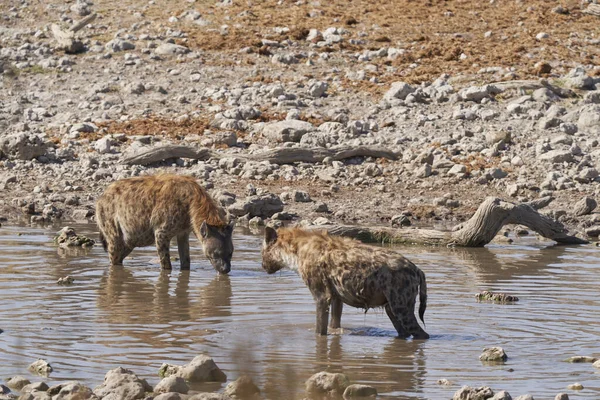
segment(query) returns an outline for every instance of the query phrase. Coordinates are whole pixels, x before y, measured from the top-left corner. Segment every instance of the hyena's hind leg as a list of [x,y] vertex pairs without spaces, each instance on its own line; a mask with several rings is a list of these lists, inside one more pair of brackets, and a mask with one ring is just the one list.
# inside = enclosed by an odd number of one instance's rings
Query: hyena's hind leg
[[342,300],[338,297],[333,297],[331,301],[331,317],[329,325],[329,328],[333,329],[337,329],[341,328],[341,319],[343,308],[343,304]]
[[155,241],[159,258],[162,269],[171,270],[172,268],[170,257],[170,252],[169,250],[171,237],[163,230],[159,229],[154,231],[155,237]]
[[385,309],[386,313],[391,321],[398,334],[398,338],[406,339],[409,335],[404,328],[401,321],[396,317],[391,308],[389,303],[385,305]]
[[[388,303],[386,307],[386,312],[389,306],[391,312],[397,321],[399,321],[402,326],[407,333],[412,335],[416,339],[428,339],[429,335],[422,329],[418,322],[414,313],[415,305],[415,300],[417,293],[416,287],[414,290],[410,287],[403,287],[396,285],[392,285],[393,289],[390,290],[387,297]],[[394,320],[390,317],[395,326]]]

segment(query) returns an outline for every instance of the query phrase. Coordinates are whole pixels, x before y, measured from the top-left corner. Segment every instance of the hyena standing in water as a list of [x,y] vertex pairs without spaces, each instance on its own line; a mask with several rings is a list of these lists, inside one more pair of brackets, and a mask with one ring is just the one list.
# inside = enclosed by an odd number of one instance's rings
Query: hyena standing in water
[[262,266],[270,275],[286,266],[297,271],[311,292],[316,302],[317,323],[316,332],[322,335],[327,335],[330,306],[332,315],[330,328],[340,328],[343,303],[354,307],[366,309],[383,306],[400,337],[405,338],[411,335],[416,339],[426,339],[430,336],[420,327],[414,313],[417,293],[420,297],[419,316],[422,321],[426,308],[427,293],[425,274],[411,262],[394,251],[367,245],[352,239],[332,236],[322,232],[311,232],[295,228],[282,228],[277,231],[267,226],[262,252]]
[[181,269],[190,269],[189,242],[189,234],[193,231],[202,244],[204,253],[218,272],[226,274],[230,271],[233,250],[232,237],[233,225],[227,222],[225,213],[202,187],[198,185],[192,176],[158,175],[124,179],[111,184],[97,201],[96,216],[102,243],[109,254],[110,262],[114,265],[120,265],[135,247],[141,247],[156,244],[162,269],[171,269],[169,245],[172,238],[176,236]]

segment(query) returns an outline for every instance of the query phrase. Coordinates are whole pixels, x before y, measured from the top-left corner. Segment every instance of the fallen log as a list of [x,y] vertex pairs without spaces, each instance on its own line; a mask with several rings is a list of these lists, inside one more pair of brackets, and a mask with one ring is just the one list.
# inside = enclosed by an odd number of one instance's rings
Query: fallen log
[[600,4],[596,4],[592,3],[588,5],[588,6],[584,11],[583,9],[583,13],[600,17]]
[[331,148],[276,148],[249,155],[220,153],[204,148],[197,148],[180,145],[162,145],[141,150],[123,159],[121,163],[129,165],[146,165],[174,158],[187,158],[201,160],[212,158],[234,157],[244,161],[268,161],[273,164],[281,165],[299,162],[314,163],[321,162],[328,157],[335,161],[355,157],[365,157],[384,158],[394,160],[398,158],[397,153],[378,146],[360,146],[356,147],[342,146]]
[[326,229],[330,234],[352,237],[364,242],[402,244],[411,244],[441,246],[472,247],[482,247],[491,242],[504,225],[516,224],[525,226],[544,237],[555,241],[560,244],[584,244],[589,242],[575,236],[569,235],[567,229],[560,222],[540,213],[527,203],[515,204],[504,201],[489,196],[480,206],[471,219],[449,231],[444,231],[424,229],[412,229],[408,228],[398,229],[383,227],[361,227],[338,225],[321,226],[316,228]]
[[83,51],[84,47],[83,42],[75,38],[75,33],[80,30],[95,19],[97,15],[95,13],[86,17],[72,26],[68,29],[64,30],[56,24],[51,24],[51,31],[58,45],[57,49],[65,51],[66,53],[73,54]]
[[188,146],[174,145],[162,145],[139,150],[140,151],[125,157],[121,162],[122,164],[133,165],[147,165],[174,158],[186,158],[200,160],[207,160],[215,155],[211,150],[204,148],[197,149]]
[[356,147],[346,146],[337,146],[339,147],[325,148],[318,147],[316,148],[279,148],[267,150],[262,152],[245,156],[240,158],[255,161],[268,161],[273,164],[289,164],[299,162],[314,163],[321,162],[329,157],[334,161],[355,157],[363,157],[384,158],[394,160],[398,160],[398,154],[392,151],[379,146],[360,146]]

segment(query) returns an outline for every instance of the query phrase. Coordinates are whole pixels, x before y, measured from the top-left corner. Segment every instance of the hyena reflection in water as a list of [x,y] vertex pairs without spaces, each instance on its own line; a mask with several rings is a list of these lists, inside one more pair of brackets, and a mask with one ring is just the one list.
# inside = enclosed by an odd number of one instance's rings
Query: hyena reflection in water
[[276,230],[267,226],[262,252],[262,266],[270,275],[286,266],[297,271],[311,292],[316,302],[317,323],[316,332],[322,335],[327,335],[330,306],[332,315],[330,328],[340,328],[343,303],[365,309],[384,306],[387,314],[398,333],[399,337],[406,338],[411,335],[416,339],[426,339],[430,336],[420,327],[414,313],[417,293],[420,297],[419,316],[422,321],[426,308],[427,293],[425,274],[411,262],[394,251],[367,245],[352,239],[332,236],[322,232],[312,232],[294,228],[284,228]]
[[233,250],[232,237],[233,225],[227,223],[225,212],[215,202],[203,188],[198,185],[192,176],[164,175],[137,177],[120,180],[110,185],[98,200],[96,207],[96,216],[102,243],[109,254],[110,262],[114,265],[120,265],[135,247],[141,247],[156,244],[162,270],[171,268],[169,245],[172,238],[176,236],[181,269],[190,269],[189,234],[193,231],[202,244],[204,252],[215,269],[220,273],[227,274],[230,270]]

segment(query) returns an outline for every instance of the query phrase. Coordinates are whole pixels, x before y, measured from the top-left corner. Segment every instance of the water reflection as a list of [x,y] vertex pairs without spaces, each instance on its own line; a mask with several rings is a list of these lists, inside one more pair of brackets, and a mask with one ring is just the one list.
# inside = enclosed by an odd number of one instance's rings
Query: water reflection
[[196,329],[197,322],[209,320],[212,324],[218,324],[227,320],[231,315],[231,306],[232,290],[230,278],[226,275],[216,275],[203,287],[190,289],[190,275],[198,271],[182,270],[177,274],[167,271],[153,268],[141,276],[136,276],[130,268],[122,266],[110,266],[100,279],[97,301],[98,309],[102,311],[97,317],[98,323],[108,323],[123,325],[123,334],[131,334],[130,325],[147,323],[152,325],[153,329],[147,332],[136,331],[133,336],[148,344],[160,346],[168,336],[171,340],[188,340],[191,333],[203,336],[209,331],[205,329]]

